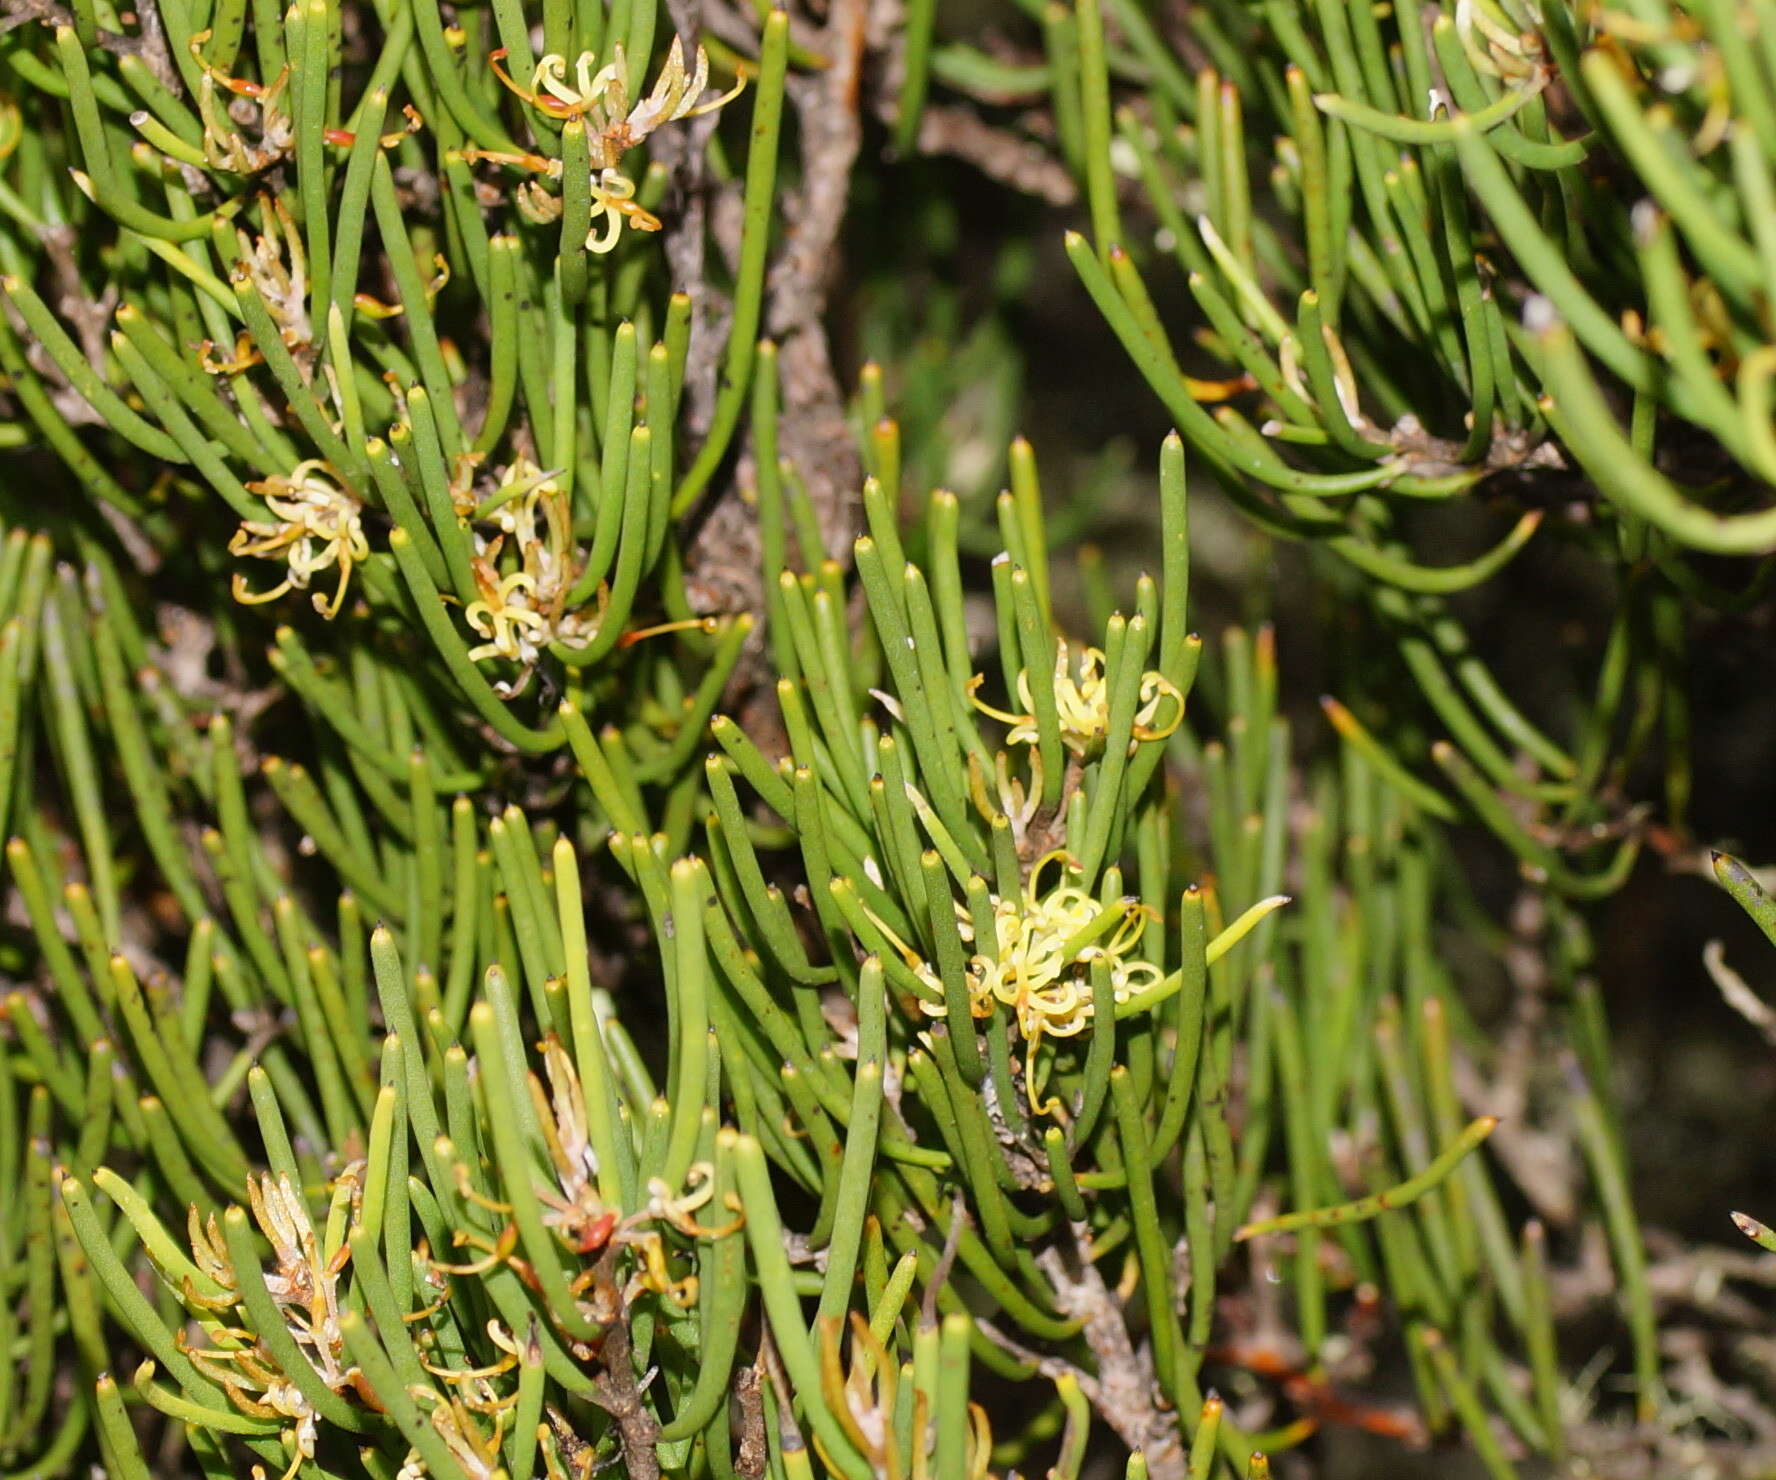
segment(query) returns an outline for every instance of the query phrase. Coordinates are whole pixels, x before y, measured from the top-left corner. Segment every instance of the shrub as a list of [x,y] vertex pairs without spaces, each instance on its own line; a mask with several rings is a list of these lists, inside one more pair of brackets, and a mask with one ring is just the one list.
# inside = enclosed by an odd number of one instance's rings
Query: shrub
[[[536,1477],[1264,1475],[1341,1430],[1397,1451],[1451,1438],[1487,1473],[1675,1473],[1712,1434],[1667,1403],[1655,1290],[1635,1215],[1584,908],[1622,886],[1647,839],[1679,854],[1690,779],[1683,670],[1690,613],[1760,596],[1719,560],[1769,552],[1772,129],[1762,2],[1602,11],[1473,0],[1450,6],[1024,4],[1003,19],[1039,60],[939,31],[938,6],[517,5],[20,2],[7,11],[0,189],[6,536],[0,551],[0,797],[9,897],[0,1116],[0,1469],[22,1474]],[[1029,442],[1008,439],[1023,346],[991,318],[971,331],[896,258],[857,312],[887,356],[843,395],[824,316],[847,208],[943,251],[939,174],[906,158],[953,153],[1058,208],[1078,184],[1090,229],[1064,239],[1080,292],[1178,427],[1141,480],[1145,574],[1066,559],[1099,502],[1089,486],[1055,529]],[[1340,746],[1298,740],[1270,626],[1192,632],[1192,512],[1207,500],[1306,550],[1314,580],[1351,610],[1362,689],[1324,702]],[[1565,544],[1621,596],[1591,699],[1550,720],[1496,676],[1462,594],[1495,580],[1532,540]],[[1517,862],[1523,888],[1508,930],[1476,899],[1468,821]],[[1622,1347],[1618,1388],[1590,1395],[1570,1363],[1599,1304]],[[1484,953],[1518,961],[1506,1020],[1470,991]],[[1172,255],[1194,301],[1186,353],[1160,275]],[[1001,311],[1023,271],[1014,239],[998,268]]]

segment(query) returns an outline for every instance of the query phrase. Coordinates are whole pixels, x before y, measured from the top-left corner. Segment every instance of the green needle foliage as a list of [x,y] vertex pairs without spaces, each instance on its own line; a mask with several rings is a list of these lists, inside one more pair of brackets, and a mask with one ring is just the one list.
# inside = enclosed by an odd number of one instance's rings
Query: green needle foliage
[[[707,55],[677,42],[656,66],[652,5],[579,15],[551,14],[547,65],[537,64],[516,10],[482,15],[483,31],[447,37],[440,14],[352,12],[360,30],[347,53],[339,10],[322,5],[253,17],[254,54],[242,52],[244,14],[183,18],[138,48],[109,9],[10,33],[6,51],[24,106],[62,111],[64,123],[13,139],[3,286],[16,317],[0,339],[18,408],[96,497],[164,545],[178,529],[212,531],[212,576],[255,605],[307,591],[321,617],[351,625],[354,657],[409,674],[435,792],[474,788],[498,753],[543,754],[564,746],[552,695],[595,708],[614,684],[657,701],[630,709],[639,777],[655,781],[681,769],[740,648],[742,617],[697,619],[673,565],[669,531],[721,460],[735,429],[758,321],[785,73],[784,22],[762,27],[746,169],[753,209],[741,233],[726,384],[696,457],[682,466],[676,436],[693,306],[667,290],[650,235],[667,174],[629,152],[656,129],[729,102],[705,94]],[[404,785],[406,749],[300,631],[279,629],[274,668],[362,765]],[[110,330],[88,318],[84,346],[38,291],[44,238],[103,240],[66,256],[58,292],[95,303],[129,283]],[[118,476],[82,448],[63,388],[136,454]],[[690,642],[633,646],[643,627],[680,622]],[[94,71],[93,35],[133,47],[114,69]],[[501,44],[521,83],[488,54]],[[683,691],[707,667],[701,695]]]
[[[293,763],[261,758],[260,775],[349,886],[326,915],[282,887],[266,831],[254,827],[231,726],[145,712],[160,684],[129,688],[114,657],[130,618],[50,576],[6,632],[90,633],[102,746],[87,737],[85,704],[31,706],[27,733],[76,754],[110,858],[106,795],[132,796],[145,838],[203,829],[207,891],[228,904],[184,929],[184,962],[141,978],[103,916],[133,911],[132,891],[50,879],[45,864],[79,845],[39,810],[9,859],[54,991],[14,995],[5,1106],[31,1156],[5,1257],[20,1273],[22,1459],[74,1458],[89,1428],[112,1473],[214,1468],[243,1446],[270,1474],[573,1474],[614,1457],[631,1473],[728,1474],[755,1437],[786,1475],[813,1461],[836,1476],[1029,1468],[1060,1433],[1059,1475],[1077,1473],[1094,1415],[1160,1475],[1300,1442],[1319,1414],[1254,1437],[1204,1397],[1216,1371],[1277,1358],[1216,1315],[1220,1271],[1249,1257],[1286,1275],[1306,1374],[1386,1290],[1419,1391],[1417,1410],[1374,1409],[1363,1421],[1408,1440],[1455,1423],[1486,1453],[1557,1449],[1559,1399],[1540,1246],[1518,1247],[1481,1144],[1493,1121],[1464,1122],[1450,1074],[1455,1055],[1487,1054],[1434,951],[1446,863],[1422,813],[1356,751],[1312,780],[1291,860],[1291,760],[1270,635],[1229,634],[1216,660],[1231,709],[1217,740],[1182,725],[1203,645],[1186,627],[1187,536],[1182,443],[1162,455],[1163,559],[1092,649],[1067,649],[1052,619],[1040,505],[1010,493],[999,504],[1009,555],[995,567],[998,672],[971,672],[949,494],[897,527],[872,479],[852,573],[829,561],[778,582],[792,668],[776,689],[787,753],[773,763],[731,719],[714,721],[690,852],[648,827],[646,805],[571,702],[558,715],[576,760],[607,856],[628,880],[660,947],[639,1045],[593,968],[579,849],[551,820],[439,801],[420,752],[375,819]],[[191,773],[132,792],[131,747],[161,728]],[[1019,1423],[969,1408],[968,1370],[1036,1388]],[[86,1374],[59,1430],[42,1423],[53,1352]],[[870,620],[850,634],[834,618],[856,588]],[[1186,825],[1185,792],[1201,797],[1207,830]]]
[[[1619,888],[1642,847],[1630,767],[1662,735],[1670,820],[1686,806],[1685,612],[1759,589],[1700,560],[1776,550],[1754,483],[1771,483],[1771,61],[1728,7],[1269,3],[1195,6],[1186,53],[1138,0],[1026,6],[1044,54],[1027,66],[945,37],[933,0],[866,27],[863,8],[410,0],[169,0],[138,10],[11,4],[0,32],[0,448],[0,820],[6,836],[0,1139],[0,1475],[410,1480],[1266,1476],[1335,1427],[1399,1448],[1451,1441],[1494,1478],[1601,1462],[1596,1433],[1668,1431],[1657,1305],[1634,1208],[1583,904]],[[882,292],[853,404],[821,407],[808,223],[842,209],[859,92],[882,72],[882,153],[955,133],[954,94],[1046,101],[1050,190],[1081,181],[1090,229],[1063,243],[1082,292],[1178,425],[1139,484],[1153,538],[1138,576],[1067,569],[1097,493],[1045,501],[1031,444],[1015,439],[1016,343],[935,301],[956,353],[907,331],[905,293]],[[1342,743],[1327,753],[1294,732],[1272,628],[1192,631],[1192,508],[1211,482],[1262,531],[1308,545],[1403,682],[1324,707]],[[1591,704],[1555,739],[1485,666],[1459,598],[1556,533],[1608,569],[1623,598]],[[1594,1399],[1574,1382],[1561,1264],[1607,1249],[1616,1379]],[[1487,917],[1448,832],[1479,821],[1519,860],[1541,938]],[[1473,948],[1540,953],[1535,1009],[1501,1031],[1465,990]],[[1179,259],[1196,311],[1189,375],[1150,291],[1161,249]],[[1476,504],[1505,507],[1489,547],[1466,559],[1430,558]],[[1581,513],[1522,506],[1551,477],[1585,481]],[[1679,454],[1701,436],[1731,468],[1700,485]],[[1031,270],[1015,249],[998,264],[997,312]],[[1722,878],[1766,925],[1770,902],[1727,862]],[[1600,188],[1605,156],[1651,199]]]
[[[1608,785],[1663,731],[1671,820],[1682,823],[1690,789],[1683,671],[1686,608],[1736,609],[1763,590],[1768,559],[1728,574],[1704,556],[1767,557],[1776,546],[1770,404],[1772,159],[1770,14],[1733,5],[1401,4],[1379,11],[1326,4],[1206,4],[1193,9],[1187,61],[1134,2],[1085,0],[1069,13],[1050,12],[1048,79],[1065,154],[1088,196],[1091,234],[1068,238],[1067,255],[1111,330],[1225,494],[1265,532],[1310,546],[1353,577],[1435,722],[1432,734],[1390,750],[1394,768],[1491,828],[1533,874],[1574,898],[1611,893],[1631,869],[1636,842]],[[1615,573],[1620,603],[1591,708],[1552,734],[1532,721],[1486,668],[1452,598],[1496,577],[1534,537],[1574,546]],[[1476,499],[1491,511],[1492,544],[1455,565],[1423,556],[1469,539]],[[1150,284],[1180,272],[1195,312],[1175,327],[1159,315]],[[1372,757],[1378,749],[1356,717],[1338,710],[1334,722]],[[1206,378],[1183,370],[1182,338],[1214,363]],[[1400,695],[1358,706],[1386,724]]]

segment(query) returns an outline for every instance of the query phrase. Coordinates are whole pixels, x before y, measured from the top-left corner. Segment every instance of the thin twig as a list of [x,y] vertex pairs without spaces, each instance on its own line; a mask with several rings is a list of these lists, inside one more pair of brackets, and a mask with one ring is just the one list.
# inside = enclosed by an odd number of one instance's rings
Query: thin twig
[[1082,1323],[1081,1336],[1096,1362],[1096,1390],[1088,1395],[1099,1414],[1129,1449],[1143,1451],[1151,1480],[1185,1480],[1185,1460],[1176,1415],[1163,1412],[1154,1400],[1159,1392],[1149,1353],[1135,1349],[1122,1307],[1088,1254],[1089,1230],[1083,1225],[1071,1226],[1072,1250],[1050,1247],[1036,1254],[1037,1263],[1053,1286],[1056,1308]]

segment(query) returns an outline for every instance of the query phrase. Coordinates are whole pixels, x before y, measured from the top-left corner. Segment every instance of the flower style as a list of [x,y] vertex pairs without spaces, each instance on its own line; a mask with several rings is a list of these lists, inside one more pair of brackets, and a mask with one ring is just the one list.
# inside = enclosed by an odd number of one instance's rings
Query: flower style
[[[591,226],[585,244],[588,250],[604,255],[616,247],[625,222],[637,230],[658,231],[662,223],[634,199],[636,184],[620,167],[624,155],[662,125],[715,111],[737,96],[744,86],[743,76],[729,92],[707,102],[698,102],[708,85],[709,62],[701,45],[696,49],[693,68],[687,72],[681,40],[676,36],[652,91],[631,107],[628,94],[628,66],[622,44],[613,45],[609,62],[595,70],[597,55],[586,51],[571,65],[562,54],[546,54],[536,65],[528,89],[519,86],[499,64],[507,54],[503,47],[489,57],[500,80],[519,97],[553,118],[585,120],[590,170]],[[534,155],[465,151],[465,155],[519,165],[560,179],[562,161]],[[560,200],[532,190],[526,200],[529,210],[553,220],[561,212]]]
[[[1063,743],[1076,755],[1086,759],[1101,751],[1108,737],[1111,698],[1103,651],[1092,646],[1082,650],[1076,675],[1065,640],[1057,641],[1053,687]],[[1131,743],[1165,739],[1179,727],[1185,711],[1184,697],[1165,676],[1151,669],[1142,675]],[[985,675],[975,674],[968,686],[969,697],[978,709],[1010,726],[1007,743],[1036,745],[1039,734],[1028,670],[1019,670],[1016,686],[1022,713],[1010,713],[989,706],[977,697]]]
[[284,580],[268,591],[251,592],[238,572],[231,587],[236,600],[250,605],[272,601],[292,589],[307,589],[314,574],[335,566],[339,570],[338,584],[330,600],[316,592],[312,598],[316,610],[331,620],[343,604],[353,565],[367,561],[370,551],[361,523],[362,504],[336,481],[326,462],[309,459],[297,465],[289,477],[278,476],[246,486],[264,499],[276,521],[244,520],[229,542],[230,554],[267,559],[284,558],[288,569]]

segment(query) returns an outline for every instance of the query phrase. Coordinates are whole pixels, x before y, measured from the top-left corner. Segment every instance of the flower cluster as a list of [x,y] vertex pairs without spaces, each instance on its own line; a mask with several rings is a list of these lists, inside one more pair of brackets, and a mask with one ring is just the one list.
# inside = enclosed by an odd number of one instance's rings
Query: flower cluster
[[[331,1257],[324,1256],[306,1205],[288,1177],[266,1173],[247,1180],[252,1216],[272,1247],[275,1268],[261,1277],[291,1336],[324,1385],[333,1393],[360,1389],[361,1373],[348,1361],[339,1324],[342,1308],[338,1281],[349,1259],[349,1245],[343,1239]],[[252,1332],[205,1322],[207,1333],[217,1345],[198,1348],[181,1336],[179,1344],[196,1367],[219,1384],[238,1409],[250,1417],[286,1423],[286,1442],[293,1455],[285,1480],[314,1457],[318,1417],[307,1397]],[[224,1292],[221,1297],[205,1297],[188,1282],[182,1292],[189,1303],[214,1313],[239,1303],[239,1279],[213,1214],[206,1226],[193,1206],[189,1216],[189,1233],[195,1266]],[[334,1200],[357,1205],[362,1162],[352,1162],[335,1185]]]
[[[490,539],[477,536],[478,551],[471,564],[479,596],[465,609],[465,621],[483,641],[468,654],[476,662],[499,657],[531,668],[551,642],[579,646],[595,638],[603,617],[602,602],[589,609],[566,610],[577,569],[567,497],[551,475],[521,456],[506,471],[496,492],[482,508],[501,531]],[[516,565],[500,566],[500,555],[509,539],[518,557]]]
[[[920,1420],[911,1425],[896,1422],[896,1414],[906,1410],[901,1387],[907,1376],[859,1312],[850,1312],[851,1341],[848,1357],[841,1358],[839,1319],[824,1317],[817,1328],[823,1398],[877,1475],[933,1474],[933,1426]],[[966,1470],[959,1473],[956,1480],[991,1480],[992,1428],[984,1407],[970,1402],[967,1406]],[[924,1394],[916,1394],[915,1402],[922,1409],[926,1402]]]
[[[1096,755],[1104,747],[1109,731],[1111,697],[1103,650],[1091,646],[1083,649],[1075,671],[1066,641],[1057,639],[1053,686],[1062,739],[1067,748],[1082,759]],[[1159,672],[1149,670],[1141,678],[1132,736],[1134,742],[1165,739],[1182,723],[1185,706],[1181,692]],[[1010,726],[1007,743],[1035,745],[1040,737],[1028,670],[1019,670],[1016,687],[1021,713],[1008,713],[985,704],[976,694],[985,677],[977,674],[970,682],[969,693],[977,708]]]
[[313,351],[314,327],[310,320],[308,261],[302,231],[281,198],[260,196],[260,231],[254,236],[238,226],[235,232],[238,256],[234,270],[234,280],[248,282],[263,300],[285,346],[302,361]]
[[[1106,964],[1118,1004],[1158,985],[1163,977],[1158,967],[1135,956],[1148,913],[1138,900],[1126,897],[1106,903],[1069,881],[1074,869],[1064,852],[1055,851],[1036,862],[1020,898],[991,897],[993,940],[979,940],[973,919],[964,905],[956,904],[957,926],[964,941],[978,947],[966,965],[966,982],[972,1015],[984,1019],[1002,1006],[1011,1009],[1025,1049],[1026,1080],[1033,1108],[1042,1109],[1036,1090],[1035,1057],[1044,1039],[1077,1037],[1091,1025],[1094,1010],[1091,974],[1094,963]],[[948,1014],[937,969],[897,939],[879,919],[875,923],[902,952],[911,968],[933,991],[920,1005],[927,1015],[938,1019]],[[1061,880],[1045,890],[1042,880],[1051,863],[1060,868]]]
[[246,486],[263,498],[275,520],[244,520],[229,542],[230,554],[263,559],[283,559],[288,569],[284,580],[268,591],[250,592],[242,575],[235,574],[232,589],[235,600],[254,605],[273,600],[292,589],[307,589],[314,575],[330,568],[338,569],[338,583],[330,600],[317,592],[313,597],[315,609],[330,620],[341,608],[354,564],[365,562],[371,553],[361,523],[362,503],[337,482],[326,462],[310,459],[299,464],[288,477],[277,476]]
[[[714,1196],[713,1169],[702,1162],[689,1168],[687,1192],[677,1193],[657,1177],[647,1184],[647,1205],[626,1217],[605,1205],[596,1190],[597,1158],[592,1148],[583,1089],[571,1059],[557,1038],[550,1036],[543,1045],[549,1115],[542,1122],[558,1185],[538,1190],[545,1207],[543,1219],[576,1254],[594,1255],[611,1243],[636,1249],[636,1266],[622,1294],[625,1304],[644,1291],[665,1296],[687,1310],[695,1304],[697,1289],[695,1275],[672,1276],[658,1225],[665,1224],[691,1239],[723,1237],[731,1228],[709,1228],[698,1223],[693,1215]],[[544,1086],[532,1076],[532,1095],[544,1102]]]
[[[705,1162],[692,1165],[687,1174],[688,1189],[680,1194],[656,1177],[647,1183],[647,1203],[628,1215],[604,1202],[596,1184],[598,1171],[582,1084],[571,1058],[552,1033],[542,1043],[546,1084],[532,1073],[528,1080],[554,1174],[554,1183],[535,1188],[545,1226],[574,1254],[590,1261],[572,1280],[568,1290],[585,1320],[606,1327],[644,1292],[662,1296],[684,1310],[695,1306],[699,1287],[694,1273],[674,1274],[661,1229],[669,1226],[690,1240],[722,1238],[740,1225],[705,1227],[694,1216],[714,1195],[713,1168]],[[458,1246],[480,1249],[481,1257],[466,1265],[434,1264],[437,1273],[477,1276],[505,1263],[530,1282],[535,1274],[519,1254],[516,1226],[490,1241],[463,1231],[456,1235]],[[458,1194],[504,1217],[512,1208],[477,1193],[460,1167]],[[488,1328],[497,1345],[515,1360],[518,1349],[512,1334]],[[587,1360],[597,1354],[594,1348],[561,1331],[570,1348]],[[616,1276],[615,1256],[626,1249],[634,1255],[620,1284]]]
[[[590,168],[591,228],[584,245],[600,255],[615,248],[625,222],[638,230],[657,231],[662,223],[634,199],[636,184],[621,168],[623,156],[662,125],[715,111],[737,96],[744,84],[743,77],[729,92],[707,102],[698,102],[708,85],[709,62],[702,46],[696,49],[693,68],[687,72],[681,40],[674,38],[666,61],[649,95],[630,106],[627,62],[622,44],[613,46],[609,60],[600,68],[595,53],[585,52],[572,65],[560,54],[544,55],[534,69],[529,88],[520,87],[498,64],[507,55],[503,48],[491,54],[495,71],[508,88],[540,111],[558,120],[579,119],[585,123]],[[470,151],[476,157],[520,165],[560,179],[562,161],[538,156]],[[560,216],[560,199],[532,191],[527,199],[532,213],[551,219]]]
[[[501,1446],[517,1402],[516,1394],[497,1395],[486,1374],[441,1372],[428,1368],[458,1389],[447,1396],[416,1384],[410,1391],[411,1398],[426,1412],[427,1420],[466,1480],[492,1480],[503,1474]],[[435,1480],[417,1449],[410,1451],[395,1480]],[[517,1357],[510,1354],[491,1371],[503,1372],[515,1364]],[[477,1415],[492,1418],[491,1433],[485,1433]],[[497,1321],[489,1321],[490,1336],[498,1329]]]

